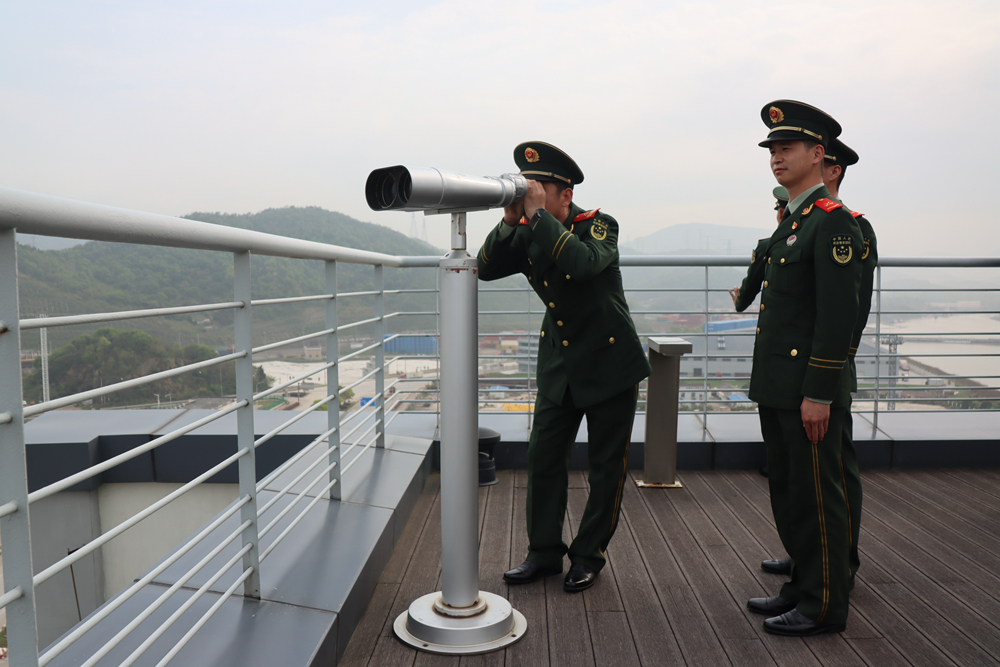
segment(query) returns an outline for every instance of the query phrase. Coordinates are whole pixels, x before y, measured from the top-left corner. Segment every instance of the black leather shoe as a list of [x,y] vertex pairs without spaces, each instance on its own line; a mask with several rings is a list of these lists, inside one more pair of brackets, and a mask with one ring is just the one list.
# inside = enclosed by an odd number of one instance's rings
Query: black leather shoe
[[761,569],[767,572],[777,574],[787,575],[791,574],[792,566],[793,562],[791,557],[787,556],[785,558],[777,559],[766,559],[761,562]]
[[514,584],[525,584],[533,582],[544,577],[561,573],[561,569],[545,568],[535,563],[529,561],[525,561],[520,565],[504,573],[503,578],[507,583]]
[[796,604],[778,595],[772,597],[758,598],[752,598],[748,600],[747,605],[748,609],[754,613],[770,616],[777,616],[794,609]]
[[763,625],[766,632],[779,635],[803,637],[828,633],[844,632],[847,624],[836,624],[822,623],[809,619],[794,609],[775,617],[766,619]]
[[594,586],[599,573],[582,564],[574,563],[571,567],[565,579],[564,585],[564,589],[569,592],[580,592]]

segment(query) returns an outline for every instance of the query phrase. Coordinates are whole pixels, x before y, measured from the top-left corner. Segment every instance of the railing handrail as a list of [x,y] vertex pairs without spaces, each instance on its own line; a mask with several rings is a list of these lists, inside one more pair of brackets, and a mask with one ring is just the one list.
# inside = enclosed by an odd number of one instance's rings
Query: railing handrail
[[398,256],[297,239],[165,215],[144,212],[0,187],[0,228],[13,228],[22,233],[69,238],[231,252],[242,252],[291,258],[401,267],[436,267],[440,258],[431,256]]

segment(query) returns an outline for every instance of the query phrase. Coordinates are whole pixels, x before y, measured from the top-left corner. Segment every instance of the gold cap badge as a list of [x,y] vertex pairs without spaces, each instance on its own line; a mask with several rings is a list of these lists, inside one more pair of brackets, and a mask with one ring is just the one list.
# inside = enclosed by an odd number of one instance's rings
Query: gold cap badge
[[527,147],[525,150],[525,159],[530,163],[534,163],[539,161],[540,157],[538,153],[535,149],[531,147]]
[[769,116],[772,123],[782,122],[784,119],[784,115],[782,111],[778,108],[772,105],[769,110]]

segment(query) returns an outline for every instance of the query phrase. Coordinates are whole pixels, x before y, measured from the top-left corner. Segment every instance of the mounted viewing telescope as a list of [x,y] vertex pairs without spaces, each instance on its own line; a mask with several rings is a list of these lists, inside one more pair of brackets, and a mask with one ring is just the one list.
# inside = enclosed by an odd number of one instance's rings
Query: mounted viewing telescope
[[366,185],[366,198],[371,210],[423,211],[427,214],[476,211],[505,207],[523,199],[527,192],[527,180],[523,175],[506,173],[498,177],[477,177],[458,174],[433,168],[410,168],[401,165],[373,170],[369,176]]

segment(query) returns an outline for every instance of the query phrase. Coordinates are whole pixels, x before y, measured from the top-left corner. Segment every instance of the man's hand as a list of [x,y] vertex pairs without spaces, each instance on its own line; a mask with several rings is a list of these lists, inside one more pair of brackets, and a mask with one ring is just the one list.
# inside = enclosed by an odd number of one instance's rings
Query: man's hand
[[740,287],[739,286],[729,289],[729,293],[733,301],[735,307],[739,307],[739,299]]
[[534,180],[527,180],[528,187],[526,196],[523,200],[524,215],[530,220],[534,215],[537,209],[544,209],[546,200],[546,192],[544,187],[541,182]]
[[504,208],[504,214],[503,219],[504,223],[510,226],[516,226],[524,215],[524,201],[521,200],[509,206]]
[[819,403],[812,401],[804,397],[800,407],[803,425],[811,443],[816,444],[825,437],[828,429],[830,412],[830,405]]

